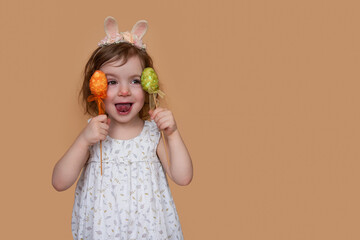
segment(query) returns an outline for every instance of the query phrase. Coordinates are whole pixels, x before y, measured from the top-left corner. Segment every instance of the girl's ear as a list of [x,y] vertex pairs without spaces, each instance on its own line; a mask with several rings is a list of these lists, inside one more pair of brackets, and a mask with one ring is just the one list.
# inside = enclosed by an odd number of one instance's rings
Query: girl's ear
[[106,35],[110,38],[115,38],[118,33],[118,26],[117,22],[114,17],[109,16],[105,19],[104,24],[104,26]]
[[148,27],[147,21],[145,20],[141,20],[137,22],[133,27],[131,32],[134,36],[135,34],[139,40],[142,39],[146,32]]

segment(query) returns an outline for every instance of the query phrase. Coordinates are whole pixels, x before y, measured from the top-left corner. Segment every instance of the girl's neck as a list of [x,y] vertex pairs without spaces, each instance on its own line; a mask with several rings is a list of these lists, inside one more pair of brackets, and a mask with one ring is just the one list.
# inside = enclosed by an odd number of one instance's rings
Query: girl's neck
[[144,126],[144,120],[143,120],[139,118],[136,118],[132,120],[134,121],[130,121],[126,123],[120,123],[115,121],[111,121],[110,123],[109,130],[109,136],[114,139],[126,140],[134,138],[140,134]]

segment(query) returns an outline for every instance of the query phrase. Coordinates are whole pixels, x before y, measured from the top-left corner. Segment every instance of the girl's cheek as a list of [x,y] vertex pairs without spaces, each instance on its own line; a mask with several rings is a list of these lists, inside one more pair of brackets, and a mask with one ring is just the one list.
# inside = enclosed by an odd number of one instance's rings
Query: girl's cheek
[[110,97],[114,96],[115,93],[116,95],[116,87],[111,85],[109,86],[108,87],[107,92],[107,96]]

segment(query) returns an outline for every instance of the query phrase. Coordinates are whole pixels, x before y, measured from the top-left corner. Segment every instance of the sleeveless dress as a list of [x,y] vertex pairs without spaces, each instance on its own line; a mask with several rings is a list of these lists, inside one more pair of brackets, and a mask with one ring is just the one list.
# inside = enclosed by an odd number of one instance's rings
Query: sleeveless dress
[[164,170],[156,154],[156,150],[160,137],[160,133],[154,121],[145,121],[142,132],[137,137],[127,140],[117,140],[108,136],[102,143],[103,174],[101,177],[100,162],[100,144],[98,143],[90,147],[90,157],[83,170],[76,187],[75,198],[72,215],[72,232],[74,240],[108,240],[112,239],[127,240],[150,239],[154,240],[183,239],[182,229]]

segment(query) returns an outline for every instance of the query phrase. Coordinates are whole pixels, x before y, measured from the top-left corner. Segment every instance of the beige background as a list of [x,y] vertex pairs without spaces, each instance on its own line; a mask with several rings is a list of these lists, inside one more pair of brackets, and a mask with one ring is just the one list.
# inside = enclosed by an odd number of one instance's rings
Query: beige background
[[304,1],[274,0],[203,0],[199,1],[181,0],[96,1],[0,0],[1,122],[0,126],[1,138],[1,239],[71,239],[70,224],[75,185],[65,192],[58,193],[50,186],[53,166],[66,150],[87,122],[77,99],[83,67],[98,41],[104,37],[103,20],[107,15],[117,17],[121,31],[129,30],[138,19],[147,19],[150,27],[144,39],[153,58],[166,93],[167,106],[173,111],[182,134],[192,156],[194,165],[194,179],[188,187],[181,187],[170,183],[186,240],[201,239],[292,240],[317,239],[360,239],[360,196],[359,192],[360,120],[359,70],[360,58],[360,4],[356,1],[308,0]]

